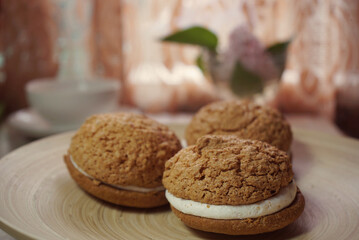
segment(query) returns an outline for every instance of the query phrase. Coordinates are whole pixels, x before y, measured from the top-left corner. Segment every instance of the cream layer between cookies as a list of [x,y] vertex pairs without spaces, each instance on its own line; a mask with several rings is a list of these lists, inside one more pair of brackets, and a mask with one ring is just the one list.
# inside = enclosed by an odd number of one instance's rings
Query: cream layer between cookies
[[[162,191],[166,189],[162,186],[157,187],[153,188],[147,188],[135,186],[122,186],[101,182],[112,187],[122,190],[134,191],[138,192],[147,193],[147,192]],[[77,165],[73,159],[71,155],[69,155],[70,160],[74,167],[80,172],[87,177],[93,180],[97,180],[88,174]]]
[[295,198],[297,191],[297,187],[293,179],[289,185],[281,189],[278,194],[272,197],[262,201],[256,203],[245,205],[239,205],[235,206],[231,205],[216,205],[206,204],[190,200],[187,200],[176,197],[170,193],[166,189],[166,197],[170,204],[175,208],[183,213],[197,216],[215,219],[236,219],[255,218],[268,215],[279,211],[283,209],[291,204]]

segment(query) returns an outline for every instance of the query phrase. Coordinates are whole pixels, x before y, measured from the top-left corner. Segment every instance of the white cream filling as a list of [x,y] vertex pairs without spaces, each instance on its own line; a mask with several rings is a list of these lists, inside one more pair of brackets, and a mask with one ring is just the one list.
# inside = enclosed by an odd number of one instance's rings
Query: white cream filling
[[[123,190],[133,191],[140,192],[144,193],[158,191],[162,191],[166,189],[162,186],[160,186],[152,188],[147,188],[135,186],[130,186],[132,185],[127,186],[123,186],[112,184],[101,182],[102,183],[118,189]],[[88,174],[84,171],[76,164],[71,155],[69,155],[72,165],[81,173],[87,177],[93,180],[98,180]]]
[[166,189],[166,197],[172,206],[183,213],[197,216],[215,219],[236,219],[255,218],[268,215],[279,211],[290,205],[293,201],[296,196],[297,188],[294,179],[289,185],[281,189],[278,194],[272,197],[262,201],[256,203],[245,205],[239,205],[235,206],[231,205],[214,205],[202,203],[190,200],[187,200],[176,197],[170,193]]

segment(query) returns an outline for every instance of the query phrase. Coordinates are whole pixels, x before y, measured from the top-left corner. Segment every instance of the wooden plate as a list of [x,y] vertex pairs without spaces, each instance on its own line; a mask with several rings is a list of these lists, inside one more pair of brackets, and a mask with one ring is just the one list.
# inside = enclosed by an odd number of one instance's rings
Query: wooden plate
[[[0,227],[15,237],[22,239],[162,239],[238,239],[238,237],[207,233],[188,228],[180,222],[170,210],[168,206],[149,210],[139,210],[113,206],[95,199],[83,192],[70,177],[68,173],[62,158],[68,147],[72,133],[67,133],[43,139],[25,146],[9,154],[0,161]],[[306,198],[306,205],[304,213],[296,222],[281,230],[271,233],[254,236],[241,237],[241,239],[286,239],[290,238],[301,239],[351,239],[359,237],[359,142],[348,138],[326,135],[299,130],[294,131],[295,140],[292,147],[295,177],[298,185]],[[174,126],[181,136],[184,126]]]

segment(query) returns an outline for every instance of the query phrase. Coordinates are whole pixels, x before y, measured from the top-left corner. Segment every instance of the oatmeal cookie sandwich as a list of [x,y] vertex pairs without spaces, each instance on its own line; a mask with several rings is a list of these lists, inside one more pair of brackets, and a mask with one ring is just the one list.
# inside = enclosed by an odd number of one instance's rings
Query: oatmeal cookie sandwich
[[258,105],[249,101],[219,101],[205,106],[196,113],[192,119],[186,130],[185,136],[188,146],[196,143],[197,139],[206,134],[219,135],[235,135],[244,139],[250,139],[264,141],[284,151],[289,152],[292,140],[292,134],[290,126],[281,113],[275,109],[269,107]]
[[266,143],[255,140],[242,140],[235,136],[207,135],[200,138],[197,143],[181,150],[166,163],[163,179],[163,183],[166,189],[166,196],[175,215],[190,227],[204,231],[234,235],[247,235],[274,231],[284,227],[295,221],[303,211],[305,203],[304,198],[294,180],[291,163],[286,153]]
[[90,117],[80,128],[73,137],[67,154],[65,157],[65,162],[72,177],[81,188],[90,194],[105,201],[120,205],[133,207],[146,208],[160,206],[166,204],[167,202],[161,180],[164,170],[165,162],[181,149],[180,141],[173,132],[168,127],[157,122],[142,115],[130,113],[115,113],[111,114],[103,114]]

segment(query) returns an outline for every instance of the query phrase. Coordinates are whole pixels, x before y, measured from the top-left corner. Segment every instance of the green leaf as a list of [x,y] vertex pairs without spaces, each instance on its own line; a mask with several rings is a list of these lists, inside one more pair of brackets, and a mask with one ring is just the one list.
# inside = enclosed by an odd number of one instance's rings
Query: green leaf
[[285,52],[287,48],[291,41],[292,40],[289,40],[287,41],[276,43],[272,45],[267,48],[267,51],[272,54],[279,54]]
[[237,95],[241,97],[247,97],[257,93],[261,93],[263,90],[263,85],[262,81],[260,77],[254,73],[248,70],[239,62],[237,62],[233,70],[233,73],[231,79],[230,86],[233,92]]
[[204,62],[203,56],[201,53],[196,59],[196,64],[201,70],[203,74],[205,74],[207,70]]
[[162,41],[189,44],[197,45],[203,47],[207,48],[210,50],[215,51],[218,43],[218,39],[216,35],[216,34],[205,28],[199,26],[195,26],[187,29],[176,32],[172,34],[161,39]]
[[267,51],[271,56],[275,64],[278,68],[280,72],[281,75],[284,70],[286,61],[287,49],[291,41],[292,40],[288,40],[288,41],[277,43],[272,45],[267,48]]

